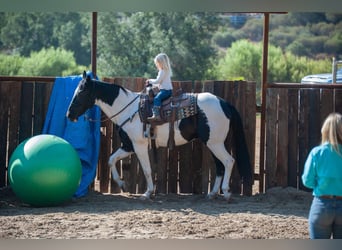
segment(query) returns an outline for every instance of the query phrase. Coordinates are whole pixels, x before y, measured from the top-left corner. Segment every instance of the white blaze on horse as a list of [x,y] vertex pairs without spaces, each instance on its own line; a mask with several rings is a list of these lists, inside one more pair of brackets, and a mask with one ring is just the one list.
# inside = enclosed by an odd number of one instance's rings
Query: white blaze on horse
[[[214,158],[216,166],[216,177],[215,182],[211,191],[208,195],[209,198],[215,198],[220,192],[221,187],[225,199],[229,200],[231,195],[229,188],[229,184],[233,167],[235,160],[228,152],[225,147],[224,143],[230,129],[232,129],[236,154],[236,161],[239,173],[245,184],[252,181],[252,170],[244,133],[241,118],[236,108],[222,99],[210,93],[198,93],[196,97],[196,114],[186,117],[174,122],[174,141],[175,145],[183,145],[198,137],[210,150]],[[123,145],[111,155],[109,161],[112,177],[123,191],[126,184],[120,178],[116,168],[116,162],[134,153],[136,154],[144,173],[146,179],[147,189],[141,198],[149,198],[154,191],[154,187],[152,179],[150,161],[148,152],[149,148],[149,140],[144,133],[144,125],[139,114],[139,98],[142,93],[133,92],[118,85],[104,82],[92,79],[84,72],[83,77],[76,89],[74,95],[67,112],[67,117],[72,121],[77,121],[77,118],[94,105],[98,105],[101,109],[112,122],[117,125],[122,144]],[[168,145],[170,127],[168,122],[156,126],[154,133],[156,145],[162,147],[167,147]]]

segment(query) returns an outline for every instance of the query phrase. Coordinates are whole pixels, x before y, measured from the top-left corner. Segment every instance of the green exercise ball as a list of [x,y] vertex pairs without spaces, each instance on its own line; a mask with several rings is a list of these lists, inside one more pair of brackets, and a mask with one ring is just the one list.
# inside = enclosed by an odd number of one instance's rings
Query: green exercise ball
[[71,198],[76,191],[80,183],[82,172],[81,161],[75,149],[65,140],[59,137],[52,135],[44,134],[31,137],[20,143],[14,151],[10,158],[8,168],[8,179],[11,187],[16,195],[25,203],[35,206],[52,206],[59,205]]

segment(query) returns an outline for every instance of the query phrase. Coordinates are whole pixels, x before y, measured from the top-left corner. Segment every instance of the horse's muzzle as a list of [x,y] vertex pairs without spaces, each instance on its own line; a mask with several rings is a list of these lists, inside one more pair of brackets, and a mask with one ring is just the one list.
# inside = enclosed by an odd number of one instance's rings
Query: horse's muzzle
[[69,120],[73,122],[77,122],[78,120],[78,118],[76,117],[72,117],[69,111],[67,111],[66,116]]

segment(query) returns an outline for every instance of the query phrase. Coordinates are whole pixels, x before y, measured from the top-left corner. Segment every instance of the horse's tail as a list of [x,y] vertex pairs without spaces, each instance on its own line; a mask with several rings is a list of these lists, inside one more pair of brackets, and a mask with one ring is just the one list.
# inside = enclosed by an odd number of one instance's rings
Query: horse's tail
[[236,157],[235,155],[238,170],[240,175],[244,182],[244,183],[251,182],[252,182],[252,168],[251,164],[250,157],[246,141],[241,117],[239,113],[233,105],[232,107],[231,128],[232,128],[234,144],[235,144],[235,151]]

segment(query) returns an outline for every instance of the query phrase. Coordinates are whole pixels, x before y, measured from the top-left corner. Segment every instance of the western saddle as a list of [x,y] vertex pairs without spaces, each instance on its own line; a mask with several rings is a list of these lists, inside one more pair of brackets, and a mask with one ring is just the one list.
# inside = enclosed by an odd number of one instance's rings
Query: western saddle
[[161,121],[154,121],[150,122],[147,118],[152,116],[152,112],[153,102],[154,96],[159,92],[158,88],[147,87],[146,93],[142,93],[140,97],[139,110],[139,115],[142,122],[144,131],[143,132],[145,137],[155,141],[154,129],[157,125],[161,125],[165,123],[169,123],[169,133],[168,148],[173,149],[175,145],[174,136],[174,125],[175,121],[189,117],[197,114],[197,95],[193,93],[183,93],[182,88],[174,88],[173,91],[172,96],[162,101],[162,103],[160,111]]

